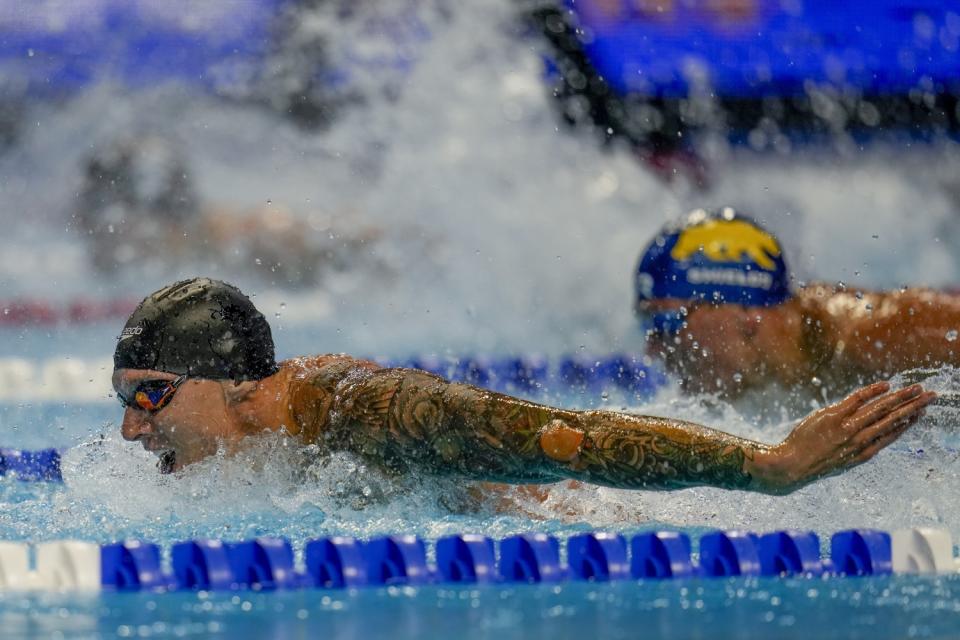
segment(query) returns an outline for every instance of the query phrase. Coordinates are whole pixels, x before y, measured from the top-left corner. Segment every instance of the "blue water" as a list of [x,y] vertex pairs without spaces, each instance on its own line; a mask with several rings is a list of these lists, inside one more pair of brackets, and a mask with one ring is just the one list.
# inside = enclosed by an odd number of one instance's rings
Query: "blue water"
[[0,595],[0,618],[6,638],[37,637],[60,631],[67,637],[88,638],[173,637],[273,638],[327,637],[334,638],[586,638],[684,637],[689,638],[953,638],[960,627],[960,579],[954,576],[941,578],[909,578],[806,580],[744,580],[626,583],[462,589],[400,587],[366,591],[215,594],[119,595],[88,597]]
[[[312,450],[293,447],[279,439],[262,438],[237,459],[215,458],[188,469],[179,477],[159,476],[149,455],[116,436],[120,408],[111,402],[54,404],[45,402],[0,407],[0,440],[26,447],[53,444],[65,447],[64,484],[26,483],[7,478],[0,481],[0,539],[30,541],[73,538],[104,543],[131,537],[159,542],[166,550],[172,542],[198,537],[238,540],[262,536],[285,536],[293,543],[299,564],[306,540],[331,535],[371,536],[409,532],[428,538],[471,531],[499,538],[519,532],[545,531],[563,538],[584,530],[603,529],[632,533],[656,527],[681,529],[696,537],[708,529],[737,527],[763,531],[784,527],[813,528],[825,539],[837,529],[853,526],[895,527],[924,524],[960,531],[953,508],[960,480],[955,474],[954,440],[936,427],[955,420],[951,406],[933,408],[929,422],[904,445],[842,478],[828,480],[783,499],[701,488],[671,493],[556,488],[545,506],[516,496],[516,509],[463,511],[461,482],[414,477],[397,483],[345,454],[319,460]],[[70,595],[0,593],[0,621],[6,637],[39,637],[55,631],[70,637],[299,637],[310,633],[339,638],[402,637],[418,638],[635,637],[640,633],[694,637],[836,637],[952,637],[960,627],[960,585],[956,576],[930,577],[705,580],[463,588],[431,587],[338,591]],[[699,411],[705,423],[715,409],[666,391],[638,410],[685,415]],[[763,433],[746,417],[726,408],[727,427],[754,435]],[[945,371],[930,386],[947,388],[952,380]]]
[[[639,352],[644,348],[631,311],[631,277],[639,250],[664,221],[695,206],[729,203],[744,208],[782,236],[796,277],[891,288],[907,285],[951,286],[960,281],[960,240],[955,219],[960,201],[960,147],[948,140],[910,148],[880,142],[865,149],[841,134],[826,149],[781,148],[761,156],[715,143],[700,149],[712,166],[707,191],[666,184],[644,172],[624,149],[602,150],[590,135],[561,129],[542,81],[541,53],[517,35],[514,3],[498,0],[415,2],[432,33],[400,89],[374,71],[356,83],[361,99],[325,133],[307,133],[264,109],[190,92],[177,84],[132,88],[107,82],[91,85],[66,102],[27,105],[14,142],[0,154],[0,296],[136,298],[178,277],[203,273],[232,280],[253,296],[273,324],[280,357],[340,351],[399,359],[414,355]],[[343,454],[324,459],[279,440],[264,437],[238,458],[213,458],[174,477],[157,475],[152,456],[118,438],[119,407],[100,378],[69,389],[47,386],[0,403],[0,446],[64,448],[64,485],[26,484],[0,479],[0,539],[35,541],[72,537],[104,543],[131,536],[169,544],[201,535],[234,540],[261,535],[286,535],[299,550],[309,538],[331,535],[484,533],[494,538],[534,530],[565,536],[592,528],[631,532],[657,526],[699,533],[711,528],[814,529],[825,539],[839,528],[936,526],[960,538],[957,392],[960,373],[945,367],[929,381],[945,399],[899,443],[867,465],[781,498],[701,488],[665,493],[557,486],[543,505],[517,494],[506,512],[465,509],[462,482],[413,477],[397,482]],[[0,628],[5,637],[171,637],[217,635],[224,637],[638,637],[644,634],[689,637],[957,637],[956,577],[847,580],[731,581],[463,589],[426,588],[334,593],[111,595],[96,596],[0,594]],[[384,230],[382,241],[370,250],[386,270],[364,263],[304,290],[252,269],[228,268],[218,262],[155,264],[110,275],[95,273],[70,215],[86,155],[125,136],[161,135],[185,153],[203,205],[241,211],[271,201],[312,223],[329,215]],[[601,407],[680,417],[773,443],[783,437],[802,412],[775,393],[764,399],[768,411],[680,393],[670,385],[651,399],[556,393],[549,400],[570,407]],[[0,358],[17,357],[35,364],[66,357],[91,362],[109,359],[120,323],[82,327],[32,327],[0,331]],[[329,38],[333,62],[349,57],[359,41],[372,56],[393,41],[356,23],[339,24],[323,11],[301,24]],[[360,17],[378,19],[382,3],[356,3]]]

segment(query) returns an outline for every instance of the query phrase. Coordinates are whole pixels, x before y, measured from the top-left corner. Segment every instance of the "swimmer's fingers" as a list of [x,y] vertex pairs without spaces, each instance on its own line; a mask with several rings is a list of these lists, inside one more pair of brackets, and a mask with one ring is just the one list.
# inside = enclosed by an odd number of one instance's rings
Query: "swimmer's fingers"
[[870,449],[874,451],[867,457],[872,457],[882,446],[874,449],[874,445],[879,442],[889,443],[896,439],[906,428],[915,423],[924,412],[926,407],[935,399],[936,395],[929,392],[899,406],[885,418],[857,433],[851,440],[851,447],[848,455],[855,459],[859,459],[864,450]]
[[878,382],[862,388],[852,393],[843,400],[834,405],[836,410],[842,415],[846,416],[853,415],[865,404],[888,391],[890,387],[889,383],[885,382]]
[[881,428],[877,427],[864,431],[867,435],[856,440],[852,439],[841,450],[836,457],[823,460],[811,470],[811,477],[816,478],[822,478],[838,474],[847,468],[859,465],[873,457],[881,450],[896,440],[920,419],[924,413],[923,409],[917,410],[912,407],[904,407],[904,411],[898,410],[898,417],[885,420]]
[[[891,408],[887,398],[883,400],[886,411],[882,418],[868,423],[862,427],[837,449],[836,453],[815,466],[813,472],[818,478],[838,473],[847,467],[854,466],[872,458],[879,451],[898,438],[905,431],[917,422],[927,406],[938,396],[932,392],[926,392]],[[868,411],[873,412],[872,406]]]
[[923,389],[919,384],[910,386],[884,395],[862,406],[849,417],[847,423],[853,430],[859,431],[885,419],[897,410],[901,406],[923,395]]
[[899,421],[892,430],[867,445],[862,451],[852,458],[850,466],[854,466],[860,464],[869,460],[886,447],[895,441],[908,429],[918,422],[923,415],[923,413],[911,415]]
[[868,443],[875,441],[889,431],[894,430],[902,420],[921,413],[925,408],[935,400],[937,396],[934,392],[924,392],[895,406],[886,405],[884,413],[878,416],[871,415],[872,420],[851,437],[851,444],[858,446],[864,446]]

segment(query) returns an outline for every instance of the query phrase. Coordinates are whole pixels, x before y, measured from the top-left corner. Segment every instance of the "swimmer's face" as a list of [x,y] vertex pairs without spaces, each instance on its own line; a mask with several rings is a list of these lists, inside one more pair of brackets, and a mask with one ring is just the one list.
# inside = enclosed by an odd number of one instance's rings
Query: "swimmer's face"
[[[802,317],[797,306],[788,303],[767,307],[749,307],[733,304],[709,304],[687,305],[686,327],[676,334],[661,333],[648,335],[648,351],[661,358],[670,370],[681,377],[690,390],[698,392],[719,392],[734,393],[743,388],[775,381],[785,385],[794,385],[806,377],[807,361],[802,351]],[[673,300],[647,302],[647,312],[671,310],[684,306],[684,302]]]
[[[223,388],[219,381],[194,378],[188,378],[177,389],[171,400],[157,412],[151,413],[132,405],[125,408],[121,429],[122,436],[129,441],[139,441],[145,449],[161,456],[161,471],[174,471],[215,453],[222,444],[232,442],[240,438],[239,430],[227,409]],[[126,398],[131,398],[140,384],[147,381],[174,380],[177,376],[169,373],[147,370],[120,369],[114,371],[112,381],[115,392]]]

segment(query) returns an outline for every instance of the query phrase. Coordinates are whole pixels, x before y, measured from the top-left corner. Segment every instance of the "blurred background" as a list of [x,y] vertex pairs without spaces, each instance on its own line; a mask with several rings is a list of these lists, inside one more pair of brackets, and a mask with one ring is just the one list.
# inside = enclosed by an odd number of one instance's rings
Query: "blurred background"
[[204,274],[236,282],[275,320],[281,354],[339,351],[399,358],[413,353],[600,352],[643,350],[631,313],[631,275],[638,255],[658,225],[696,206],[737,205],[781,234],[797,277],[880,286],[957,284],[960,159],[955,141],[960,117],[960,2],[925,0],[828,1],[824,0],[388,0],[71,0],[0,3],[0,320],[0,356],[107,356],[125,315],[142,296],[177,277]]
[[[356,511],[351,505],[396,497],[396,484],[347,459],[325,460],[310,483],[292,474],[281,443],[266,443],[268,461],[250,482],[251,464],[214,460],[191,471],[188,485],[156,474],[153,457],[118,437],[119,408],[110,396],[111,355],[127,314],[144,295],[178,278],[203,274],[231,281],[251,295],[273,325],[279,357],[338,351],[393,360],[539,354],[554,362],[566,355],[643,354],[643,338],[632,313],[632,278],[639,254],[661,224],[695,207],[733,204],[779,234],[796,278],[884,288],[917,285],[952,288],[960,284],[960,54],[960,0],[260,0],[0,0],[0,445],[26,448],[71,447],[64,460],[65,487],[31,488],[0,482],[0,499],[12,506],[0,532],[12,539],[275,535],[301,540],[320,531],[361,535],[409,530],[427,535],[474,529],[503,533],[531,528],[527,515],[471,520],[422,505],[435,503],[433,480],[385,506]],[[660,521],[678,526],[837,528],[934,524],[958,533],[955,409],[939,406],[935,416],[874,463],[782,499],[698,489],[672,494],[556,489],[538,516],[615,527]],[[783,436],[796,416],[773,410],[761,421],[710,396],[687,397],[669,385],[654,396],[609,397],[595,389],[551,399],[575,407],[599,405],[691,419],[771,442]],[[945,368],[929,384],[944,395],[956,388],[956,372]]]

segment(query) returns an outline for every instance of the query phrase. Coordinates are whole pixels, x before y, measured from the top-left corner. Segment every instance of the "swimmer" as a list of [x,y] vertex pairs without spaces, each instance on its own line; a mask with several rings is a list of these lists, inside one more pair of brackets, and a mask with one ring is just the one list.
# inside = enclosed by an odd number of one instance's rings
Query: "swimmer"
[[125,410],[121,428],[123,437],[159,455],[161,472],[173,472],[222,450],[235,451],[247,436],[278,431],[328,451],[348,451],[397,475],[411,471],[459,476],[478,481],[537,484],[572,479],[611,487],[637,489],[675,489],[699,485],[782,494],[870,459],[916,422],[936,396],[917,385],[894,391],[884,382],[857,391],[844,400],[808,415],[779,445],[765,445],[684,421],[603,411],[577,411],[552,408],[468,385],[453,383],[419,370],[383,367],[341,354],[299,358],[276,363],[270,326],[246,296],[229,284],[198,277],[168,286],[146,297],[127,321],[115,348],[112,384]]
[[335,215],[317,211],[305,218],[274,202],[250,210],[208,205],[201,198],[183,148],[176,140],[157,136],[127,136],[100,148],[85,159],[83,175],[71,219],[88,244],[92,265],[103,275],[114,276],[122,266],[124,271],[138,266],[154,271],[158,265],[205,264],[211,260],[232,271],[253,271],[267,279],[282,281],[289,286],[314,286],[333,274],[364,268],[380,276],[390,276],[391,266],[375,258],[370,249],[380,241],[383,230],[363,223],[353,211]]
[[635,279],[635,308],[644,330],[648,353],[663,360],[668,370],[679,377],[684,388],[692,392],[718,392],[730,398],[774,384],[790,389],[835,394],[917,367],[960,366],[960,296],[922,288],[886,292],[817,284],[793,287],[779,241],[757,223],[727,207],[713,212],[698,210],[663,228],[641,255]]

